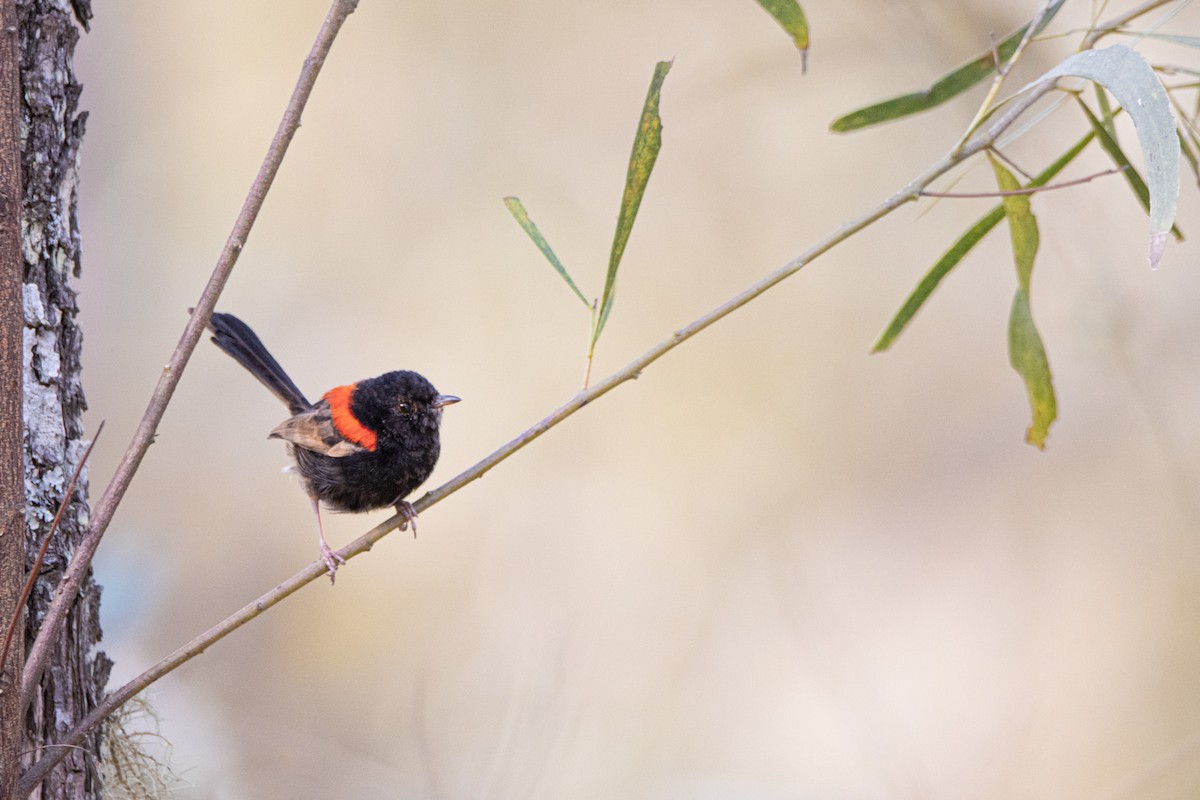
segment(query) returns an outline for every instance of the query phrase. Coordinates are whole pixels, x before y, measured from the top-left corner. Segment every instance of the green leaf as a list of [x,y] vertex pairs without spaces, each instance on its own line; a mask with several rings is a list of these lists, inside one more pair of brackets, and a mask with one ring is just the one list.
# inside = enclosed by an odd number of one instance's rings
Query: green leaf
[[[1018,278],[1018,287],[1010,313],[1008,332],[1009,358],[1012,366],[1024,380],[1032,412],[1032,420],[1026,434],[1027,442],[1044,449],[1049,428],[1056,415],[1056,404],[1051,375],[1043,343],[1032,318],[1030,300],[1031,277],[1039,242],[1038,226],[1031,209],[1031,198],[1027,195],[1007,195],[1002,198],[1004,214],[1008,221],[1011,237],[1013,256]],[[997,159],[988,154],[1001,192],[1011,192],[1020,188],[1019,180]]]
[[1024,380],[1032,414],[1032,421],[1026,432],[1026,441],[1043,450],[1049,430],[1057,415],[1056,400],[1047,356],[1040,336],[1034,324],[1030,310],[1028,294],[1019,290],[1015,293],[1009,319],[1008,340],[1010,364]]
[[948,273],[1004,218],[1003,206],[998,205],[966,231],[938,260],[922,278],[880,335],[872,348],[873,353],[887,350]]
[[662,84],[673,62],[665,61],[657,63],[644,104],[630,158],[625,185],[598,314],[594,323],[591,342],[593,348],[605,325],[613,304],[618,270],[649,179],[660,149],[662,124],[659,109]]
[[[922,278],[873,345],[871,353],[880,352],[888,349],[931,295],[940,283],[974,246],[1005,217],[1004,204],[998,204],[963,234],[938,260]],[[1088,133],[1041,173],[1026,184],[1027,188],[1045,185],[1062,171],[1095,137],[1095,133]]]
[[[1023,38],[1028,27],[1028,23],[1010,35],[997,45],[995,52],[991,50],[951,71],[923,90],[900,96],[856,110],[837,119],[831,125],[831,130],[839,133],[852,131],[930,110],[961,94],[985,79],[995,71],[997,54],[1001,62],[1007,61],[1013,54]],[[1061,7],[1065,0],[1057,0],[1047,11],[1035,33],[1044,29]]]
[[521,227],[557,272],[587,308],[591,309],[591,304],[574,282],[536,225],[530,218],[525,208],[519,198],[510,196],[502,199],[506,206]]
[[[1032,318],[1030,300],[1031,275],[1039,243],[1038,225],[1031,209],[1031,198],[1027,195],[1005,195],[1001,200],[1009,226],[1018,284],[1009,317],[1008,340],[1010,363],[1024,381],[1032,412],[1032,421],[1026,433],[1026,441],[1043,449],[1049,428],[1056,416],[1056,402],[1050,370],[1044,346]],[[1011,192],[1020,188],[1019,180],[997,159],[989,154],[1000,192]]]
[[1093,83],[1094,87],[1098,106],[1100,110],[1105,129],[1115,142],[1118,138],[1113,111],[1111,105],[1108,101],[1108,96],[1102,85]]
[[[1098,119],[1087,105],[1079,99],[1079,104],[1096,134],[1102,147],[1116,165],[1122,169],[1122,173],[1143,209],[1149,213],[1151,206],[1151,198],[1150,191],[1141,175],[1132,164],[1117,141],[1111,136],[1107,127]],[[1182,240],[1183,236],[1179,229],[1173,225],[1170,230],[1177,240]]]
[[756,0],[775,20],[791,38],[801,54],[802,64],[802,72],[806,72],[807,66],[807,56],[809,45],[809,30],[805,14],[796,0]]
[[[1004,195],[1002,199],[1004,214],[1008,221],[1011,235],[1013,253],[1021,291],[1029,295],[1032,270],[1039,243],[1038,225],[1031,209],[1031,199],[1029,195]],[[999,160],[989,153],[989,159],[996,177],[998,187],[1001,192],[1012,192],[1021,189],[1019,181]]]
[[1179,191],[1179,169],[1180,153],[1175,121],[1166,91],[1151,66],[1134,50],[1119,44],[1100,50],[1088,50],[1074,54],[1025,88],[1029,88],[1067,75],[1085,78],[1102,84],[1131,116],[1136,128],[1146,167],[1151,235],[1148,257],[1152,267],[1156,267],[1162,258],[1167,235],[1173,228]]

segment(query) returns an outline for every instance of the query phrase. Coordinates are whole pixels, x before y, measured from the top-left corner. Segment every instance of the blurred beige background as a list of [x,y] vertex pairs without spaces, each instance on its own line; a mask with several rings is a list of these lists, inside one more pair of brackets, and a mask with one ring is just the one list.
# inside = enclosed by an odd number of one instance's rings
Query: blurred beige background
[[[1014,274],[1002,229],[963,264],[889,355],[867,356],[869,345],[920,274],[991,201],[947,201],[904,209],[685,346],[422,518],[420,539],[399,534],[229,638],[152,690],[188,798],[1194,798],[1200,781],[1200,262],[1195,243],[1171,244],[1161,270],[1145,267],[1146,219],[1117,178],[1037,198],[1043,237],[1033,305],[1056,375],[1061,415],[1044,454],[1023,443],[1027,404],[1004,347]],[[578,388],[587,318],[509,216],[500,198],[516,193],[588,293],[599,292],[637,115],[656,59],[676,58],[663,94],[664,147],[625,260],[617,304],[600,346],[595,374],[604,376],[888,195],[947,150],[975,108],[966,100],[906,124],[835,137],[827,123],[850,108],[919,86],[1019,25],[1035,2],[806,3],[815,36],[807,77],[787,39],[753,1],[400,3],[364,0],[337,42],[282,171],[219,307],[249,320],[309,395],[392,368],[415,368],[466,401],[446,412],[438,485],[556,408]],[[230,228],[327,6],[324,2],[102,3],[77,60],[90,117],[82,164],[85,358],[91,425],[108,420],[91,475],[99,494]],[[269,432],[284,409],[232,361],[203,343],[97,561],[115,686],[317,557],[311,511]],[[1032,172],[1082,131],[1067,108],[1009,152]],[[327,517],[330,540],[342,545],[387,515]],[[1196,186],[1185,168],[1180,227],[1200,237]],[[1070,49],[1073,37],[1039,51],[1022,82]],[[1072,0],[1055,28],[1083,26],[1091,4]],[[1196,64],[1196,50],[1147,46],[1167,62]],[[1197,35],[1200,13],[1188,8],[1168,29]],[[975,168],[957,188],[989,190],[988,170]],[[1109,166],[1094,152],[1070,171],[1075,178]]]

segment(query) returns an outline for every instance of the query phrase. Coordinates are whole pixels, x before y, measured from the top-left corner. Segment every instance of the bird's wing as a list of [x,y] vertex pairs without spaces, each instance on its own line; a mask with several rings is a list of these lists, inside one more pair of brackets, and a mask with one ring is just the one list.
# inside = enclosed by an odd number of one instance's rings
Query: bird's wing
[[334,425],[328,401],[321,400],[312,409],[293,416],[281,423],[270,433],[269,438],[281,438],[298,447],[332,457],[339,458],[367,451],[363,447],[348,440],[339,433]]

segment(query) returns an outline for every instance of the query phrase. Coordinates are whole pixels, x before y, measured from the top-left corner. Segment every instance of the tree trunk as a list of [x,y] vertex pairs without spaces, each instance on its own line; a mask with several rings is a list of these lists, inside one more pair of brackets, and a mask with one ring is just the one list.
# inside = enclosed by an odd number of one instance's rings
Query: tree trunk
[[[78,328],[76,294],[72,284],[80,269],[80,237],[76,213],[77,161],[86,115],[76,111],[81,90],[73,71],[73,50],[91,14],[88,0],[17,0],[21,93],[21,170],[24,178],[23,223],[24,388],[26,564],[30,565],[58,508],[66,484],[86,445],[81,415],[85,408],[80,375],[81,332]],[[99,624],[99,588],[88,574],[26,716],[25,766],[37,759],[41,746],[51,743],[95,705],[106,684],[112,662],[94,649],[101,636]],[[88,517],[86,470],[50,547],[27,608],[26,641],[30,644],[76,543],[86,528]],[[99,773],[99,734],[93,735],[54,770],[30,797],[78,800],[102,797]]]
[[23,359],[22,283],[24,272],[21,232],[21,204],[19,82],[16,36],[16,9],[14,0],[0,0],[0,195],[0,515],[0,629],[13,633],[12,640],[4,634],[0,704],[0,796],[9,797],[15,788],[23,730],[19,691],[24,657],[23,638],[2,621],[22,622],[20,596],[25,574],[24,495],[22,403]]

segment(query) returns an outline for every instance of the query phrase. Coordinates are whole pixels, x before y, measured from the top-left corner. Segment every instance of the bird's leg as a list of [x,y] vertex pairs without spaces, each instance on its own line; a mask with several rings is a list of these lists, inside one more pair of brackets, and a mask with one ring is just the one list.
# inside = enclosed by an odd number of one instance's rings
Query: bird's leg
[[411,524],[414,538],[416,538],[417,530],[416,522],[417,512],[411,503],[401,499],[394,503],[397,513],[404,518],[399,526],[400,530],[405,530]]
[[331,581],[331,584],[335,582],[338,565],[346,563],[345,559],[330,548],[324,536],[319,507],[319,500],[314,496],[310,498],[317,522],[321,559],[328,568]]

